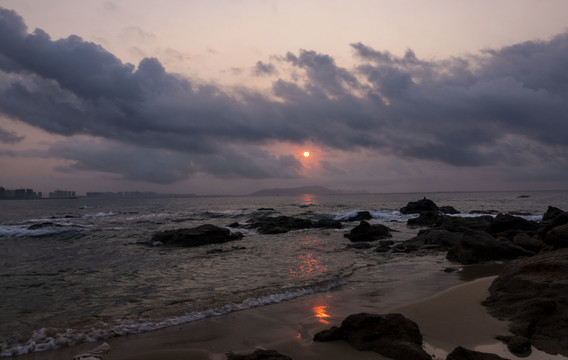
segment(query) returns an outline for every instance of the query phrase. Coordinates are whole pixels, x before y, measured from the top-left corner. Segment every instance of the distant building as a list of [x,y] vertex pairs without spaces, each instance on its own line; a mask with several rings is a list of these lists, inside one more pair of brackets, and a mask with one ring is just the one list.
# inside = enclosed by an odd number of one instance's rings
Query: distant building
[[76,192],[74,191],[60,190],[55,190],[54,192],[50,192],[49,194],[49,198],[52,199],[71,199],[76,198]]
[[33,192],[33,189],[26,189],[24,188],[11,190],[9,189],[5,189],[4,187],[0,187],[0,199],[22,200],[27,199],[38,199],[42,197],[41,191],[40,193]]

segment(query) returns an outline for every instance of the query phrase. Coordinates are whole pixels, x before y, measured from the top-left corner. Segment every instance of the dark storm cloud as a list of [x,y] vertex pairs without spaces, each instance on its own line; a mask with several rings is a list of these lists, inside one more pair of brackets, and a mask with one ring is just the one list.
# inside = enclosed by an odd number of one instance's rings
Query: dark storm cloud
[[26,136],[21,136],[16,133],[15,132],[6,130],[2,128],[0,128],[0,143],[10,144],[14,144],[22,141],[25,137]]
[[[42,29],[29,33],[22,19],[12,11],[0,9],[0,113],[63,136],[88,135],[114,143],[111,150],[91,144],[82,151],[77,143],[63,143],[53,146],[52,153],[75,162],[69,170],[93,170],[115,173],[127,178],[162,183],[178,181],[196,172],[205,172],[223,178],[297,177],[302,165],[292,156],[274,156],[253,147],[277,141],[300,143],[308,141],[335,149],[352,150],[364,148],[407,159],[425,159],[457,166],[528,166],[533,163],[567,166],[568,124],[568,34],[559,35],[549,41],[526,42],[469,56],[439,60],[421,60],[410,49],[401,57],[358,43],[351,45],[360,64],[352,70],[338,66],[332,56],[305,49],[276,58],[279,64],[291,65],[297,74],[290,80],[279,79],[273,83],[272,94],[279,100],[245,87],[228,91],[212,84],[197,85],[189,79],[168,73],[157,59],[147,57],[136,66],[124,63],[101,47],[75,36],[53,41]],[[276,74],[276,66],[259,61],[253,69],[258,74]],[[154,172],[168,165],[172,167],[159,174]]]

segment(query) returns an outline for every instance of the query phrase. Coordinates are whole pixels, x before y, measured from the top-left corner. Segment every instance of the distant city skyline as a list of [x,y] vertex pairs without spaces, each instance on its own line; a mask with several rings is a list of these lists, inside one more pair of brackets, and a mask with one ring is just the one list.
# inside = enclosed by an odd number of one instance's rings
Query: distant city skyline
[[114,192],[126,189],[164,193],[245,195],[261,189],[317,185],[346,190],[364,189],[374,193],[407,192],[568,189],[568,1],[513,0],[464,2],[411,0],[396,2],[383,0],[297,1],[260,0],[189,2],[145,0],[39,1],[31,0],[0,0],[0,181],[6,189],[24,185],[45,193],[57,187],[83,193],[89,191]]

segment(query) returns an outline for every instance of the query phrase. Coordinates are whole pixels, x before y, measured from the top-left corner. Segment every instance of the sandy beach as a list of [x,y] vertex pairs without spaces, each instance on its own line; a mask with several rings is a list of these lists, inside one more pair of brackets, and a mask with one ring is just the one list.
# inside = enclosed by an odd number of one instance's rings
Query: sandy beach
[[[228,351],[241,354],[251,353],[256,349],[273,349],[298,360],[333,359],[382,359],[381,355],[371,352],[358,352],[345,342],[317,343],[311,341],[314,334],[333,325],[339,325],[343,317],[328,312],[327,304],[339,299],[329,299],[335,295],[330,293],[233,313],[148,333],[108,339],[111,351],[104,356],[104,360],[183,360],[187,359],[220,360],[225,358]],[[516,359],[494,336],[510,334],[506,323],[489,316],[480,302],[488,295],[488,288],[495,277],[485,277],[456,286],[423,300],[399,307],[391,308],[388,312],[398,312],[415,321],[424,335],[425,349],[437,359],[445,359],[446,355],[459,345],[479,351],[495,353],[505,358]],[[98,346],[100,342],[18,357],[19,360],[70,360],[76,355]],[[534,351],[528,359],[565,359]]]

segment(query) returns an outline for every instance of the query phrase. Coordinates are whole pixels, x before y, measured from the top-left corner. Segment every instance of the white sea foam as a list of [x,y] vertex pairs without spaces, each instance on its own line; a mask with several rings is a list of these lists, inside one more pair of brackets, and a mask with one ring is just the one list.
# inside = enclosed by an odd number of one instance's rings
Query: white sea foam
[[[396,221],[400,221],[405,220],[412,216],[402,214],[398,211],[386,210],[370,210],[369,212],[372,218],[378,220]],[[362,210],[354,210],[347,213],[334,216],[334,220],[338,220],[343,221],[356,217],[359,212],[362,212]]]

